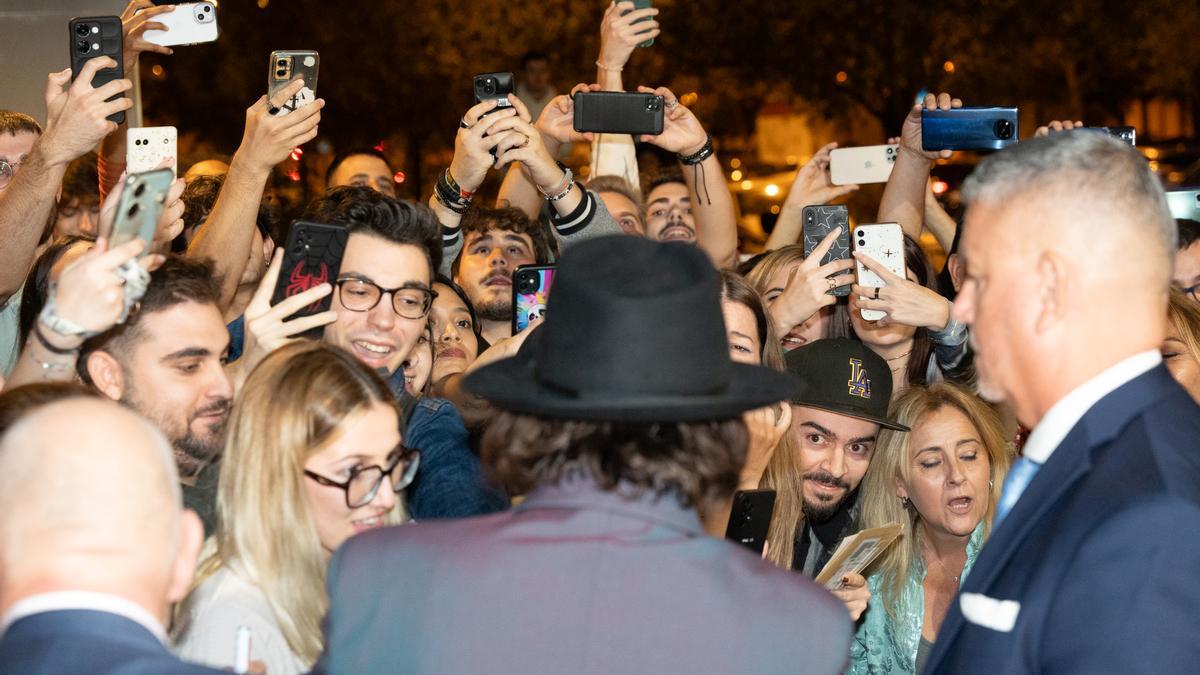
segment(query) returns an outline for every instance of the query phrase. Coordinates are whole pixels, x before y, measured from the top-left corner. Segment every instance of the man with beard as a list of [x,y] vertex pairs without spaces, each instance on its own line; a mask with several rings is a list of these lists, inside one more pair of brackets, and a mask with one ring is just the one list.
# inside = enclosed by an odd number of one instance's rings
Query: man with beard
[[138,309],[132,312],[126,322],[85,342],[77,366],[83,380],[109,398],[121,402],[154,423],[172,444],[183,488],[185,506],[198,512],[208,533],[213,525],[217,459],[222,451],[232,389],[224,368],[230,338],[219,310],[220,286],[210,263],[170,256],[150,277],[150,283]]
[[549,261],[551,252],[549,237],[542,225],[517,208],[501,208],[495,209],[477,208],[469,212],[462,220],[463,250],[452,266],[453,279],[465,290],[480,319],[483,336],[491,345],[511,335],[512,297],[512,274],[519,265],[540,264]]
[[879,427],[907,431],[906,427],[887,419],[887,411],[892,391],[891,371],[885,361],[860,342],[842,338],[831,338],[810,343],[786,354],[788,372],[804,377],[808,386],[801,396],[791,399],[792,429],[796,439],[798,465],[803,481],[803,526],[797,528],[792,568],[811,577],[819,574],[843,538],[857,530],[857,490],[871,460]]

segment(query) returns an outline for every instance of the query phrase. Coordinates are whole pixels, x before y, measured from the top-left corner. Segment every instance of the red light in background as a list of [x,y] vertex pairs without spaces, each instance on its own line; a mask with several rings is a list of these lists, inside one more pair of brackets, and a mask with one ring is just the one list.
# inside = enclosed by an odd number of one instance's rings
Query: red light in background
[[382,140],[376,145],[372,148],[381,153],[386,152],[386,148],[387,146],[386,141]]
[[406,179],[405,173],[401,171],[397,171],[393,177],[393,181],[398,184],[403,183]]
[[294,182],[299,182],[301,179],[300,172],[297,170],[291,170],[286,174],[289,179]]
[[935,195],[942,195],[947,191],[949,187],[947,183],[943,181],[939,180],[934,182],[932,186],[932,190]]

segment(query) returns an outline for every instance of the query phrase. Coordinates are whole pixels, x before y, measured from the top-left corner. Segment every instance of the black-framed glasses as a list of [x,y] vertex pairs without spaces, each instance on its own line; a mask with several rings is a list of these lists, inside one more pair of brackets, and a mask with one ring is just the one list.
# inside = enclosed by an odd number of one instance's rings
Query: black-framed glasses
[[321,485],[338,488],[344,491],[347,506],[352,509],[367,505],[375,498],[385,476],[390,478],[394,492],[399,493],[412,483],[419,465],[420,454],[418,450],[400,446],[389,457],[389,465],[386,469],[377,465],[353,469],[347,481],[339,482],[305,469],[304,474]]
[[6,189],[11,182],[20,163],[11,163],[4,159],[0,159],[0,190]]
[[339,289],[339,299],[343,307],[351,311],[362,312],[369,311],[378,305],[384,294],[391,294],[393,310],[397,315],[407,319],[421,319],[427,315],[437,294],[434,290],[414,285],[407,285],[397,288],[384,288],[370,281],[354,277],[339,278],[336,283]]
[[1184,293],[1194,300],[1200,302],[1200,283],[1187,287],[1179,289]]

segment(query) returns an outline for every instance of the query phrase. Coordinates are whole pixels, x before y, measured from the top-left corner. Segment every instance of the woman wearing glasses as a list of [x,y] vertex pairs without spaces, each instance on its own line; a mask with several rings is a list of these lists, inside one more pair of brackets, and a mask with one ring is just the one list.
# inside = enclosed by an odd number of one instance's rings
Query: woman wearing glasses
[[176,629],[177,650],[182,658],[227,668],[233,665],[238,627],[251,628],[253,660],[264,662],[271,675],[307,672],[322,650],[320,621],[326,610],[325,569],[332,552],[356,533],[404,520],[401,493],[416,473],[420,455],[402,445],[395,402],[385,382],[351,354],[308,341],[299,341],[272,352],[249,374],[230,418],[217,498],[218,525],[196,576],[195,586],[180,608]]

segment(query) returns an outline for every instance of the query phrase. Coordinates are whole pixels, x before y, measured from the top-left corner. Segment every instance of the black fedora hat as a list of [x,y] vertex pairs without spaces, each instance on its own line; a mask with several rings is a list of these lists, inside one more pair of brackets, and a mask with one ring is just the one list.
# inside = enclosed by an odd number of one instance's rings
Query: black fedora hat
[[888,410],[893,384],[891,372],[885,360],[859,341],[845,338],[829,338],[815,341],[787,353],[785,357],[788,372],[804,378],[807,386],[804,392],[790,398],[790,403],[815,408],[877,423],[886,428],[901,431],[909,431],[908,427],[889,419]]
[[622,422],[692,421],[734,417],[744,411],[801,395],[805,386],[799,379],[763,367],[734,363],[730,359],[720,299],[719,277],[704,252],[684,243],[659,243],[633,236],[609,236],[573,245],[561,258],[543,325],[536,329],[516,356],[486,366],[464,378],[464,387],[503,409],[545,417]]

